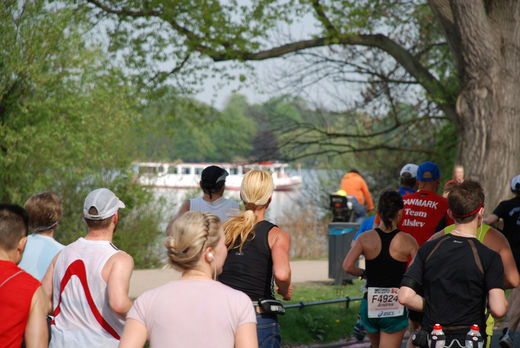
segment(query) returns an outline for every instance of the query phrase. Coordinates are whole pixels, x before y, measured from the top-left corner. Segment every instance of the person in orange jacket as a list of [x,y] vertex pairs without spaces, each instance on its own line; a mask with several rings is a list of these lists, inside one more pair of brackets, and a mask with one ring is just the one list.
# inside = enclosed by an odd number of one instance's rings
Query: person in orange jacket
[[352,169],[346,174],[341,178],[340,189],[346,191],[348,196],[354,196],[361,205],[364,206],[366,205],[368,211],[372,211],[374,209],[374,205],[367,185],[365,181],[356,169]]

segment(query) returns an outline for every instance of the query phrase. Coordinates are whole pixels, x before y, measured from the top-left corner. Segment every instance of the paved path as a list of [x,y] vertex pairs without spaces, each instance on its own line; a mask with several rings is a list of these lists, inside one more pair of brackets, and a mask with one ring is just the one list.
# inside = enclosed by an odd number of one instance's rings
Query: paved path
[[[172,280],[180,279],[180,273],[170,268],[166,268],[164,269],[142,270],[135,270],[132,275],[129,294],[131,298],[135,298],[143,292],[147,290],[164,284]],[[325,260],[311,260],[291,261],[292,279],[293,283],[329,281],[328,274],[328,260],[324,259]]]

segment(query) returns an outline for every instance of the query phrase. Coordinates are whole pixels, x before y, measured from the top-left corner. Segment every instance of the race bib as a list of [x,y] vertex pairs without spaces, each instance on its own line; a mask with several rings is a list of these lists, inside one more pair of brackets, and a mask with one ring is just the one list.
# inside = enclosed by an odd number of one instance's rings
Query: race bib
[[369,287],[367,296],[368,310],[368,318],[378,318],[395,317],[403,315],[404,311],[404,306],[398,302],[398,298],[399,288]]

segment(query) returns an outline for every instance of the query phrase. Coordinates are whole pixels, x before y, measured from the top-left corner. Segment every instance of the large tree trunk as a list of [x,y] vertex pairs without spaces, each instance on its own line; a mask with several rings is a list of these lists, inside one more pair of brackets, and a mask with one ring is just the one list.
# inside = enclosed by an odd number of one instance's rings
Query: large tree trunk
[[454,55],[459,75],[460,91],[456,106],[458,118],[457,123],[458,136],[457,159],[465,167],[466,177],[479,180],[485,188],[487,213],[491,212],[501,200],[511,197],[510,184],[511,178],[520,172],[520,49],[520,6],[517,0],[479,1],[465,1],[431,0],[430,3],[445,30],[447,38]]

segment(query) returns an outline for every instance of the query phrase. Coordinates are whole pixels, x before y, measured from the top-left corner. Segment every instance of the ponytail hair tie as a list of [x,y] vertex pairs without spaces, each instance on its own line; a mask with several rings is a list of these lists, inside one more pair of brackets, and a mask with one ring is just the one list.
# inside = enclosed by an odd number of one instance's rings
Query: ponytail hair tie
[[256,206],[257,208],[256,204],[252,203],[246,203],[245,205],[245,209],[248,210],[252,210],[252,211],[256,210]]

